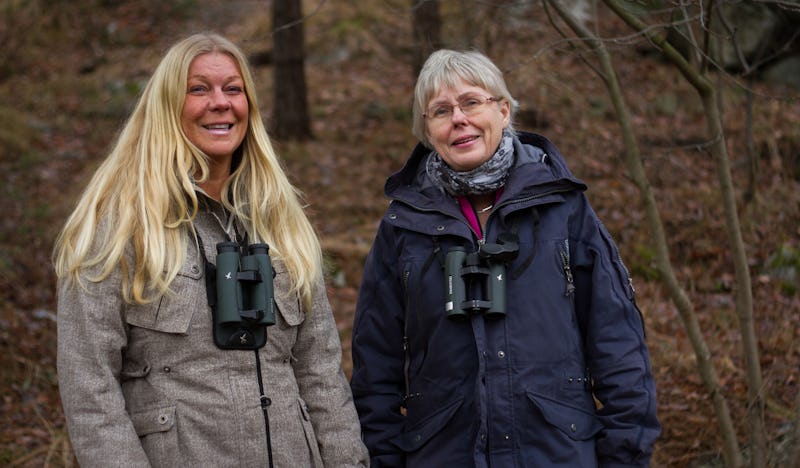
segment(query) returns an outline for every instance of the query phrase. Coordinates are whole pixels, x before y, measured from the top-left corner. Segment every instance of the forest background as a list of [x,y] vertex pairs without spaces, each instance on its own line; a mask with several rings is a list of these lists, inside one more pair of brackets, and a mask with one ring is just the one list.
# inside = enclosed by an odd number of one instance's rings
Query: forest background
[[[274,107],[274,67],[269,60],[272,44],[271,1],[127,0],[0,0],[0,170],[3,174],[0,233],[0,466],[74,466],[59,400],[55,364],[54,278],[50,261],[52,243],[81,190],[105,154],[158,60],[172,42],[190,33],[212,29],[233,39],[252,57],[264,119],[271,125],[282,110]],[[573,42],[562,37],[540,2],[529,0],[441,0],[442,38],[445,47],[482,49],[504,70],[511,92],[522,103],[518,128],[545,134],[564,152],[573,172],[589,183],[588,197],[615,238],[634,279],[639,306],[645,318],[663,429],[652,466],[723,466],[724,458],[717,418],[680,313],[665,286],[637,187],[631,180],[621,157],[625,150],[617,116],[603,81],[594,74]],[[330,300],[341,332],[345,371],[350,372],[349,338],[362,265],[387,201],[383,196],[384,179],[402,165],[414,144],[410,129],[415,44],[412,37],[413,1],[405,0],[303,1],[305,68],[312,139],[274,141],[292,181],[305,193],[309,214],[321,238],[326,256]],[[723,395],[729,406],[744,460],[748,459],[751,437],[748,416],[753,400],[747,389],[746,366],[735,303],[737,287],[715,163],[710,154],[704,110],[693,88],[663,59],[651,43],[598,3],[569,1],[574,13],[607,41],[630,110],[645,169],[657,201],[677,278],[691,299]],[[753,295],[753,315],[763,381],[759,391],[770,466],[787,466],[796,444],[800,366],[800,296],[797,273],[800,263],[800,106],[798,90],[764,74],[712,73],[719,100]]]

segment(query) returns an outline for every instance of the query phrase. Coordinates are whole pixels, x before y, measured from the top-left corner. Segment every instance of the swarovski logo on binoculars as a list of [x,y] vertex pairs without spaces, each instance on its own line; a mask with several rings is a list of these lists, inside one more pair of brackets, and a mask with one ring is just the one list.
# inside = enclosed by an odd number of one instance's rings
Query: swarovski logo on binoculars
[[217,243],[216,272],[216,302],[214,318],[214,338],[218,346],[224,349],[257,349],[266,343],[266,327],[275,324],[275,313],[273,283],[274,271],[268,254],[269,248],[267,244],[260,243],[247,245],[247,255],[241,255],[239,244],[232,242]]
[[519,248],[517,235],[506,233],[498,237],[497,243],[482,243],[476,252],[468,253],[465,248],[457,246],[448,251],[445,262],[445,274],[447,282],[447,295],[445,303],[445,311],[450,319],[464,319],[473,314],[483,314],[488,318],[502,318],[506,312],[506,296],[505,281],[506,265],[518,255]]
[[241,345],[245,345],[251,342],[251,337],[246,333],[242,333],[239,338],[239,342]]

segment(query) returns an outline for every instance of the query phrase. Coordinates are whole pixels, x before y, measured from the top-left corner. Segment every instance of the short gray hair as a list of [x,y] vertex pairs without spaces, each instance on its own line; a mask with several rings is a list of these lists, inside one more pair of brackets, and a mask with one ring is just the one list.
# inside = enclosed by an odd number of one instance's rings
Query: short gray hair
[[431,54],[422,67],[416,82],[413,106],[413,116],[412,133],[427,147],[431,147],[426,134],[426,123],[423,115],[428,104],[433,97],[443,89],[455,86],[460,79],[472,85],[480,87],[488,91],[492,96],[506,99],[510,104],[510,109],[508,129],[513,132],[513,117],[518,107],[518,103],[511,95],[507,87],[501,71],[488,57],[478,51],[461,51],[442,49]]

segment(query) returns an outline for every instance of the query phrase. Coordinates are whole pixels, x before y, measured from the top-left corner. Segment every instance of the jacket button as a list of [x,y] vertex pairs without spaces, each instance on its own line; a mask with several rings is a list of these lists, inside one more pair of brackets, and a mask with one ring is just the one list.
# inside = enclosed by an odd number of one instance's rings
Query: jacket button
[[171,368],[167,366],[166,365],[163,369],[164,374],[165,373],[167,373],[171,372]]
[[168,415],[164,414],[162,414],[158,416],[158,423],[162,425],[166,424],[169,420],[169,419]]
[[497,356],[502,359],[503,358],[505,357],[505,352],[501,350],[502,351],[498,351]]
[[393,213],[392,213],[388,215],[389,219],[395,220],[396,218],[397,220],[397,215]]
[[421,440],[421,436],[422,435],[419,434],[415,435],[414,439],[417,443],[418,442]]
[[572,432],[576,432],[577,431],[577,427],[576,424],[572,423],[570,426],[570,428]]
[[199,267],[196,265],[192,265],[191,270],[191,272],[195,274],[199,272]]
[[437,231],[444,231],[445,229],[446,228],[442,225],[440,225],[436,227]]

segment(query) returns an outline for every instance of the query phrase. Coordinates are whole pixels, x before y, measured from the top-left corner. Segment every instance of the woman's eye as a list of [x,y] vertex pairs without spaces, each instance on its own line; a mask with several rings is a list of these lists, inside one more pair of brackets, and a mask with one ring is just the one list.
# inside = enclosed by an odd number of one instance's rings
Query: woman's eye
[[472,108],[480,104],[480,101],[476,98],[468,98],[464,100],[458,105],[463,109],[467,109]]
[[441,106],[436,108],[435,108],[431,114],[435,117],[444,117],[450,114],[451,110],[449,107],[445,106]]
[[205,87],[200,85],[189,86],[188,92],[194,94],[202,93],[205,89]]

